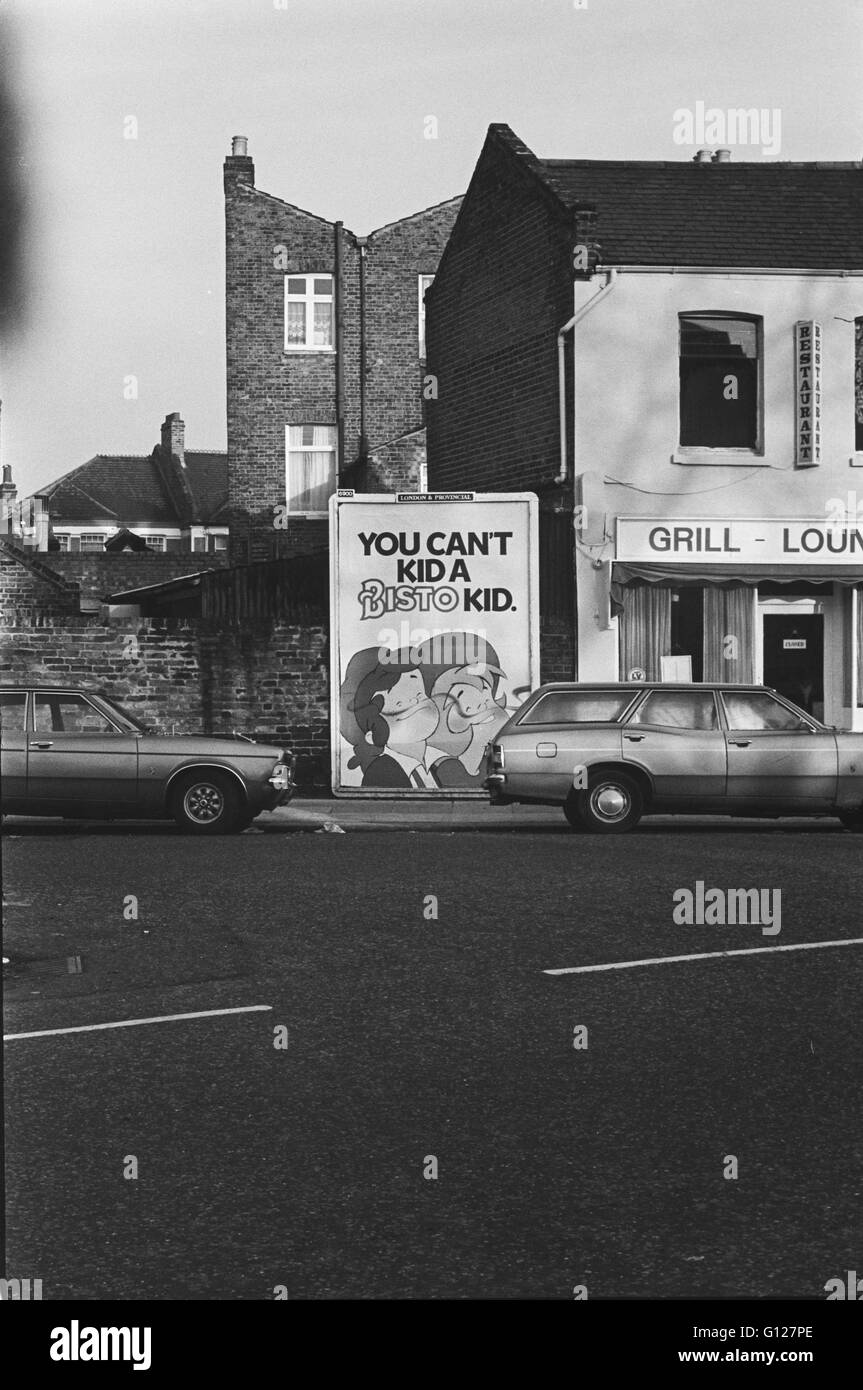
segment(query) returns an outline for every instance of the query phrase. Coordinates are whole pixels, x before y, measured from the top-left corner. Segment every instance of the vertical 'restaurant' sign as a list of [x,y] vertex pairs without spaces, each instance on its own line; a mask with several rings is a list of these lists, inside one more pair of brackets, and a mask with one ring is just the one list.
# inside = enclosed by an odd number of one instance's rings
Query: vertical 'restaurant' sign
[[333,790],[337,793],[450,795],[482,790],[484,748],[538,681],[538,575],[536,498],[531,494],[464,494],[335,495],[331,500],[331,711]]
[[819,466],[821,462],[821,373],[822,361],[820,324],[812,321],[800,321],[795,326],[796,371],[797,377],[796,462],[797,467]]

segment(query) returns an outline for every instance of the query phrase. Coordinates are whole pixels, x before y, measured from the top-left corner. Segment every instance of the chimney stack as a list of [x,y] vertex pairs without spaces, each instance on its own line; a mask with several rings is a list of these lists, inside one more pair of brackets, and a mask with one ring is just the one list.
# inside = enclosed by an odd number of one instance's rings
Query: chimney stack
[[226,191],[241,183],[254,186],[255,173],[253,161],[247,152],[248,146],[247,136],[233,136],[232,141],[232,152],[225,160],[224,167],[224,183]]
[[184,440],[184,422],[178,412],[173,412],[167,416],[161,428],[161,441],[163,449],[171,456],[176,457],[181,467],[185,469]]

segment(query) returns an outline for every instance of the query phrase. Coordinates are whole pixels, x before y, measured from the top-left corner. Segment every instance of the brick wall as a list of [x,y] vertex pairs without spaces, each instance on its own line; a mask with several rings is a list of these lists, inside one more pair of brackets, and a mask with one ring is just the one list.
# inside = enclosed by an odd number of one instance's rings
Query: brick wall
[[4,550],[0,552],[0,625],[5,628],[35,621],[41,616],[50,618],[78,612],[78,591],[71,585],[56,584],[48,575],[29,567],[13,555]]
[[429,490],[447,490],[468,487],[481,491],[522,490],[547,491],[559,469],[557,331],[572,314],[571,248],[575,231],[549,204],[548,197],[507,149],[489,135],[427,303],[428,368],[438,378],[438,399],[429,404],[427,421]]
[[[285,503],[285,427],[289,424],[338,425],[336,352],[286,352],[284,346],[284,284],[287,273],[336,274],[338,244],[341,266],[342,419],[343,471],[362,458],[360,373],[365,372],[364,434],[371,450],[423,427],[422,370],[418,348],[418,274],[434,273],[459,205],[454,201],[431,209],[370,234],[364,254],[351,232],[255,189],[252,160],[231,156],[225,165],[227,397],[229,494],[232,554],[239,558],[264,559],[273,549],[274,509]],[[305,549],[300,534],[307,523],[299,518],[275,544]],[[365,352],[361,341],[360,260],[364,256]],[[368,487],[385,489],[373,467],[366,470]],[[416,454],[405,452],[404,459],[416,464]],[[410,483],[416,485],[418,466]]]
[[107,625],[74,617],[57,617],[38,626],[0,632],[0,677],[3,681],[37,679],[59,683],[96,682],[147,723],[162,731],[229,732],[235,728],[249,734],[266,734],[298,754],[297,781],[305,787],[329,785],[328,638],[325,627],[276,624],[238,631],[194,620],[175,620],[171,625],[157,620],[131,620]]
[[[78,590],[51,583],[43,574],[41,561],[0,552],[0,679],[97,682],[145,721],[162,730],[228,732],[233,728],[270,735],[298,754],[297,781],[306,786],[329,786],[328,637],[326,622],[246,622],[242,625],[195,619],[127,619],[106,624],[78,612]],[[124,557],[103,557],[113,562]]]
[[118,554],[84,553],[75,554],[51,552],[42,557],[52,570],[70,582],[78,584],[83,592],[103,596],[116,592],[161,582],[207,569],[226,567],[229,558],[226,552],[209,552],[192,553],[187,551],[183,554],[124,552]]

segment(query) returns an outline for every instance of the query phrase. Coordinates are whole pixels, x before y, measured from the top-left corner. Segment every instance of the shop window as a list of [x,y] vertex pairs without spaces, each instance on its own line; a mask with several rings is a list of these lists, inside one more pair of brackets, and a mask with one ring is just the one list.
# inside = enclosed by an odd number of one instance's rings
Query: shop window
[[699,683],[703,677],[704,591],[701,587],[684,587],[671,593],[671,638],[670,655],[674,657],[689,657],[691,664],[691,672],[686,678]]
[[857,317],[855,321],[855,450],[863,453],[863,317]]
[[755,451],[760,448],[760,416],[759,393],[761,354],[761,321],[753,317],[734,317],[721,313],[681,314],[679,348],[680,399],[680,445],[684,448],[709,449],[746,449]]
[[334,341],[334,306],[333,277],[329,275],[302,274],[285,276],[285,349],[297,351],[332,350]]

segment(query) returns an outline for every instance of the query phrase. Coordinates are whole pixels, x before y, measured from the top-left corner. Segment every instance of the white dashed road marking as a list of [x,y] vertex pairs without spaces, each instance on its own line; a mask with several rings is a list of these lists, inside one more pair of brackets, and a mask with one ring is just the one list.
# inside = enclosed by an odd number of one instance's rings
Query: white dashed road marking
[[627,969],[653,965],[714,959],[725,959],[746,955],[820,949],[857,945],[863,945],[863,938],[856,938],[812,943],[795,943],[784,945],[698,953],[685,955],[665,956],[628,961],[544,970],[543,973],[555,976],[573,974]]
[[4,1041],[86,1032],[169,1022],[246,1013],[258,1011],[271,1011],[273,1006],[267,1005],[255,1005],[151,1017],[118,1021],[64,1028],[51,1029],[4,1035]]

